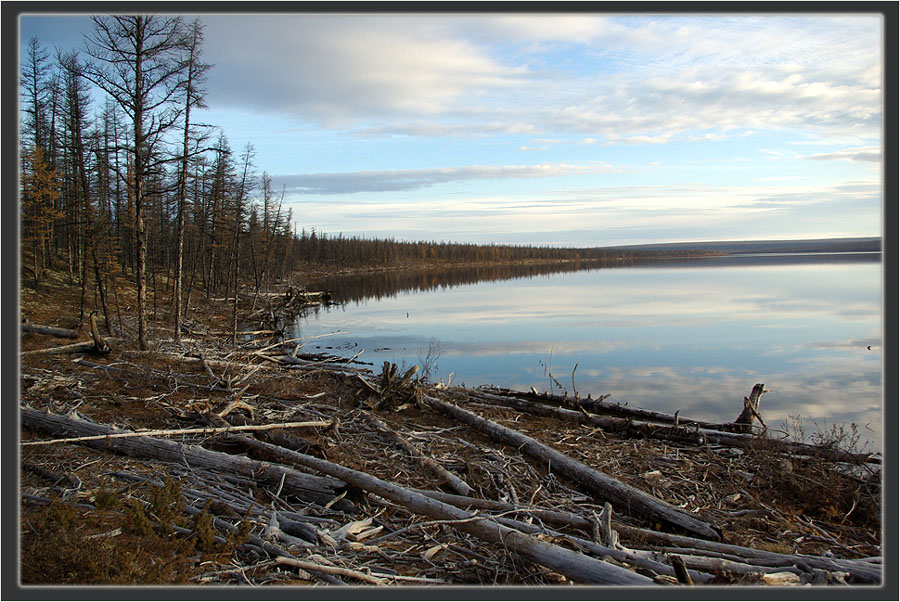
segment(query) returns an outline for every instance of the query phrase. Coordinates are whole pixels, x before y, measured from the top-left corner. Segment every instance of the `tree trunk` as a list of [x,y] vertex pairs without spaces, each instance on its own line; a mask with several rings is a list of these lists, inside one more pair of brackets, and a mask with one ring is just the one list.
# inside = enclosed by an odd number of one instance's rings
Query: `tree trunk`
[[[184,445],[165,439],[146,437],[134,437],[86,441],[82,444],[98,449],[137,458],[150,458],[182,465],[217,470],[227,474],[234,474],[255,480],[262,485],[277,489],[284,478],[283,493],[296,496],[304,500],[322,504],[330,503],[344,488],[344,483],[338,480],[304,473],[294,469],[209,450],[197,445]],[[44,412],[25,407],[20,409],[21,425],[60,436],[90,436],[122,432],[108,426],[92,423],[81,419]]]
[[604,500],[610,501],[620,513],[629,514],[634,512],[652,520],[667,524],[707,539],[720,540],[721,536],[717,527],[696,518],[661,500],[599,472],[566,455],[516,431],[480,417],[457,406],[426,395],[425,400],[433,408],[455,419],[470,425],[495,439],[508,444],[540,460],[554,470],[585,487]]
[[505,548],[522,557],[560,573],[577,583],[615,585],[654,585],[653,580],[621,567],[549,543],[502,525],[493,519],[483,518],[368,474],[243,436],[237,436],[240,441],[256,449],[263,450],[284,460],[299,464],[340,479],[350,485],[375,494],[432,519],[455,521],[453,527],[485,541],[501,543]]
[[76,331],[67,329],[51,327],[29,323],[24,323],[20,325],[23,332],[33,332],[53,336],[73,339],[79,337]]

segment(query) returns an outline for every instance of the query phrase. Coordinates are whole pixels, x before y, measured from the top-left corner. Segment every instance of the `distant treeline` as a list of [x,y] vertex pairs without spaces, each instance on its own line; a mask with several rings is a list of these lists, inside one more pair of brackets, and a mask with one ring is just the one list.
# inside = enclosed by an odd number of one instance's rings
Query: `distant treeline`
[[487,281],[523,279],[595,268],[630,267],[636,264],[652,263],[655,257],[642,256],[610,260],[596,259],[592,260],[503,263],[476,263],[431,269],[418,264],[414,267],[401,270],[386,270],[375,278],[369,273],[334,274],[309,281],[305,285],[311,290],[325,290],[331,292],[334,301],[339,304],[373,298],[395,297],[400,291],[411,291],[422,292]]
[[[543,246],[480,244],[427,241],[408,242],[389,239],[372,239],[340,234],[331,236],[303,229],[294,239],[292,246],[294,266],[310,267],[383,268],[430,265],[514,263],[527,262],[558,262],[562,261],[589,262],[610,265],[620,262],[671,256],[673,252],[637,249],[597,248],[564,248]],[[683,249],[674,254],[681,256],[708,255],[707,251]]]

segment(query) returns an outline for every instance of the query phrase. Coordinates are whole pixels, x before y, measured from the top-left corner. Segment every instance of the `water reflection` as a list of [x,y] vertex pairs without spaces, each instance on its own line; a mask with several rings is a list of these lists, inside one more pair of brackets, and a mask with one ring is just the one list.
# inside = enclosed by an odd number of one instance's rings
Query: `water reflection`
[[[383,278],[334,278],[330,287],[343,304],[298,318],[296,328],[305,336],[340,330],[347,334],[313,342],[320,347],[351,345],[377,367],[385,360],[407,365],[422,363],[433,340],[440,343],[441,353],[431,374],[472,386],[491,384],[520,389],[559,390],[560,385],[572,394],[572,372],[580,396],[612,394],[611,401],[714,421],[733,420],[740,411],[742,400],[756,382],[764,382],[770,392],[763,397],[763,416],[771,428],[798,415],[807,429],[828,428],[831,423],[856,422],[871,450],[881,448],[882,366],[881,268],[878,254],[787,257],[695,259],[609,268],[551,270],[533,265],[521,271],[460,270],[450,273],[392,273]],[[489,274],[502,274],[503,280],[489,279]]]

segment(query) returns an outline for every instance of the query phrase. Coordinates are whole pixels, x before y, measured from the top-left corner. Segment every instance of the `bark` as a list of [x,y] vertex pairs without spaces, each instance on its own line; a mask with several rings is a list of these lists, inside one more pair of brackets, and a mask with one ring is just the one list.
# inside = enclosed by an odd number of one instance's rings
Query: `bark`
[[433,408],[455,419],[470,425],[496,440],[502,441],[539,460],[545,465],[584,487],[605,501],[610,501],[619,513],[630,514],[635,513],[647,518],[707,539],[720,540],[721,536],[718,527],[694,517],[663,501],[587,466],[582,463],[523,434],[478,416],[457,406],[426,395],[425,400]]
[[[252,479],[263,486],[278,488],[284,478],[283,493],[296,496],[304,500],[322,504],[328,503],[343,491],[345,484],[338,480],[304,473],[294,469],[209,450],[197,445],[183,445],[173,441],[142,436],[131,438],[114,438],[84,441],[84,445],[98,449],[137,458],[150,458],[192,467],[211,469]],[[114,428],[73,417],[59,415],[25,407],[20,409],[22,426],[61,436],[89,436],[122,433]]]
[[452,521],[455,528],[485,541],[500,543],[513,553],[557,572],[578,583],[616,585],[650,585],[654,583],[651,579],[617,566],[546,542],[500,524],[494,520],[481,517],[362,472],[242,436],[240,440],[289,462],[296,463],[340,479],[350,485],[375,494],[407,508],[413,512],[435,519]]

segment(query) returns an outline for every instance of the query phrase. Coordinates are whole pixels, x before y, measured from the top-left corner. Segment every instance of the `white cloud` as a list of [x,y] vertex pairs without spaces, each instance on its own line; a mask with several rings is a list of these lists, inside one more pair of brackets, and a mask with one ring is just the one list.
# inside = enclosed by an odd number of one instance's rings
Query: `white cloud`
[[483,95],[487,90],[515,85],[528,73],[524,67],[499,64],[464,39],[426,37],[418,33],[415,20],[379,17],[368,19],[352,16],[285,15],[281,16],[206,17],[208,54],[211,60],[219,59],[220,68],[209,75],[210,88],[217,100],[267,110],[293,112],[329,121],[354,120],[384,114],[430,115],[448,112],[463,95]]
[[287,192],[297,194],[349,194],[363,192],[374,192],[412,190],[449,182],[477,180],[554,177],[571,175],[603,173],[613,171],[613,166],[600,162],[583,163],[547,163],[531,165],[481,166],[409,170],[397,170],[287,175],[274,176],[275,186],[286,186]]
[[866,162],[881,162],[882,158],[882,149],[878,146],[869,146],[865,147],[850,148],[827,153],[814,154],[808,158],[818,160],[845,160],[853,162],[859,161]]
[[[878,18],[673,16],[645,17],[580,14],[481,16],[424,15],[239,17],[206,17],[210,59],[221,64],[209,77],[215,98],[260,109],[283,111],[335,127],[352,128],[361,135],[482,136],[497,133],[582,133],[596,139],[654,143],[696,130],[709,132],[740,128],[776,129],[793,128],[860,137],[877,135],[881,126],[881,85]],[[557,60],[562,48],[568,60]]]

